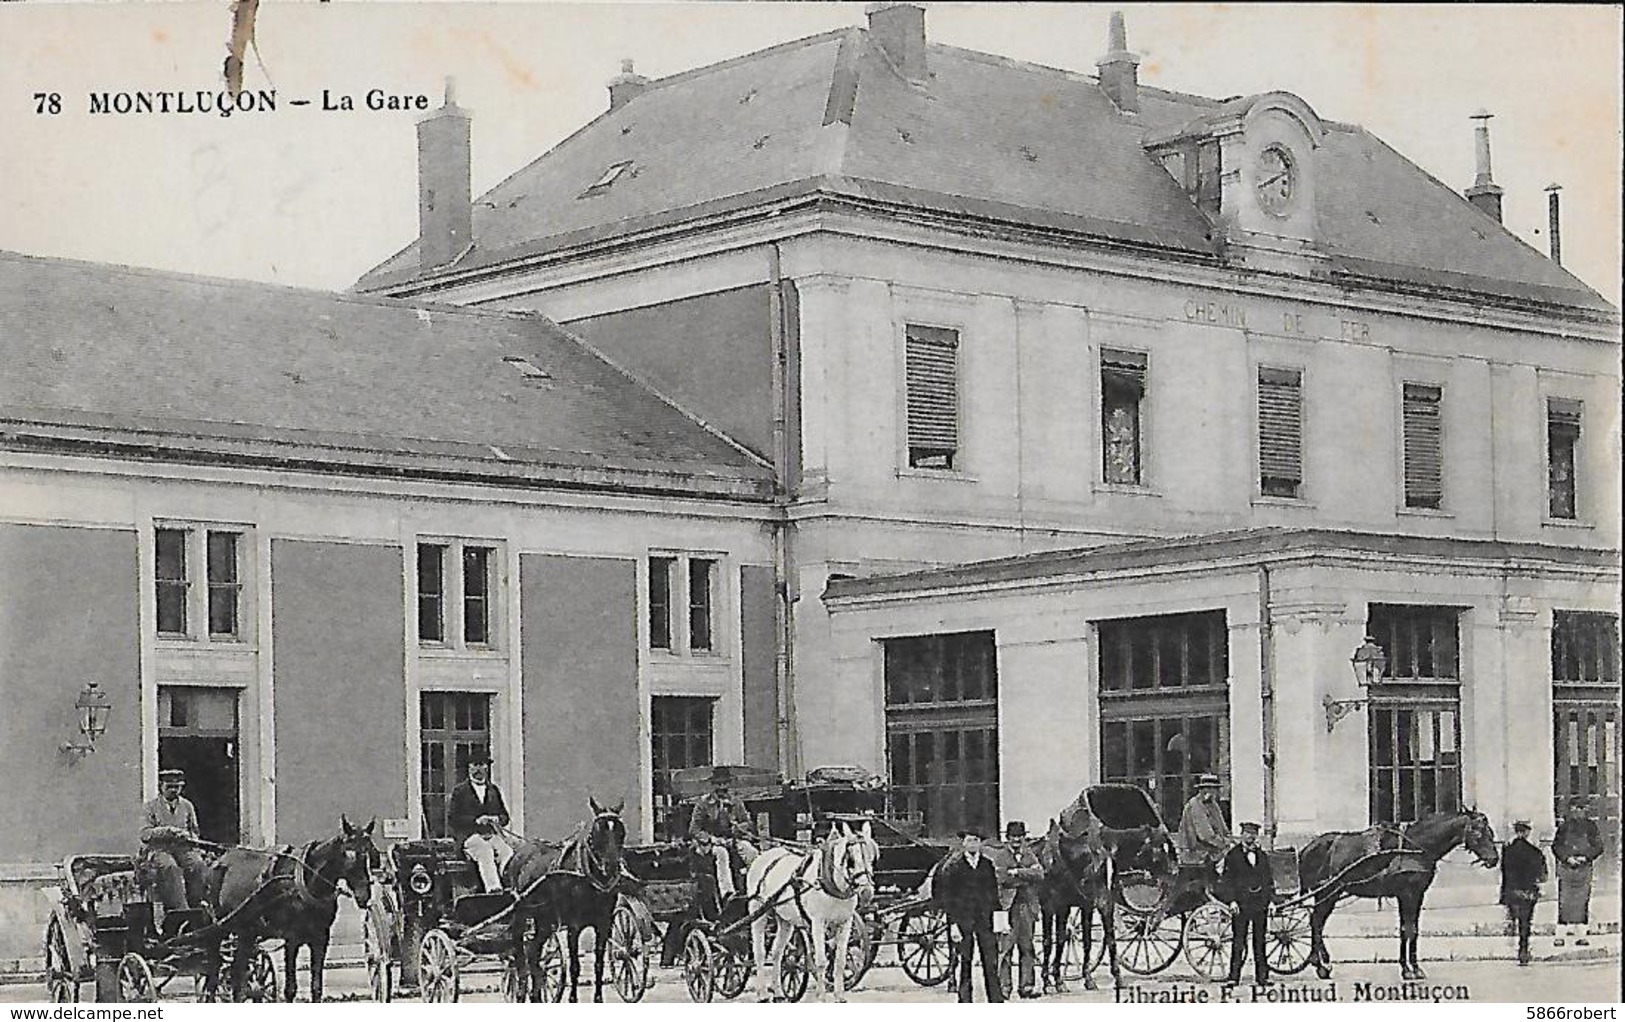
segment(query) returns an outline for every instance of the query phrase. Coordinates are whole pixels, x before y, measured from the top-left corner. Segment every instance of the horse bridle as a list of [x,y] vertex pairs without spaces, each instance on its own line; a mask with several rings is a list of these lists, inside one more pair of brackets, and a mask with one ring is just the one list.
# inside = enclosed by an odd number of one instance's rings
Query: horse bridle
[[[837,888],[827,892],[833,896],[845,899],[853,896],[864,885],[860,882],[866,877],[871,888],[874,884],[873,860],[862,869],[854,869],[850,861],[853,857],[853,845],[868,840],[857,834],[852,834],[843,839],[845,843],[840,863],[846,870],[847,891],[842,892]],[[830,887],[834,887],[832,878]]]
[[609,820],[620,822],[620,814],[607,811],[596,813],[592,824],[582,836],[579,844],[583,875],[595,889],[605,894],[617,887],[620,879],[620,870],[616,869],[611,875],[604,860],[593,850],[590,839],[593,830],[600,821]]

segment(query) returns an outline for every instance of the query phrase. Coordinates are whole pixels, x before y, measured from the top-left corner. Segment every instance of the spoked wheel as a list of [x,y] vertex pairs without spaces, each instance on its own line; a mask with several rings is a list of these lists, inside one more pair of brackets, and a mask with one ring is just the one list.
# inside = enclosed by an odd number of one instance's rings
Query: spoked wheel
[[150,1003],[156,1001],[157,989],[151,969],[144,957],[133,951],[124,955],[119,964],[117,973],[119,997],[120,1001],[131,1003]]
[[1231,913],[1226,906],[1213,902],[1208,902],[1196,908],[1186,918],[1183,930],[1183,950],[1186,960],[1197,973],[1210,981],[1220,981],[1228,977],[1230,967]]
[[935,986],[947,981],[952,970],[952,948],[949,924],[944,913],[934,907],[908,911],[898,923],[898,955],[900,967],[911,980],[922,986]]
[[714,941],[712,945],[714,953],[714,968],[716,980],[715,995],[726,1000],[738,998],[745,990],[754,972],[753,956],[749,950],[731,947],[724,943]]
[[458,1001],[460,994],[458,953],[455,943],[445,931],[437,928],[428,931],[421,940],[419,960],[419,986],[423,1001],[430,1003],[452,1003]]
[[521,966],[517,957],[511,956],[506,960],[502,977],[501,990],[502,1000],[506,1003],[517,1003],[521,1002],[520,973]]
[[560,930],[555,929],[542,944],[539,953],[538,981],[541,985],[541,999],[548,1003],[558,1003],[564,1000],[568,979],[565,938]]
[[797,927],[792,933],[786,946],[780,963],[778,981],[781,996],[788,1002],[799,1002],[805,995],[809,985],[811,968],[810,942],[807,930]]
[[608,959],[607,964],[611,971],[616,992],[623,1002],[634,1003],[642,999],[649,985],[649,956],[639,921],[631,908],[623,904],[617,907],[612,918],[607,946]]
[[1184,925],[1180,917],[1159,912],[1143,913],[1121,908],[1117,914],[1119,958],[1122,967],[1137,975],[1151,975],[1165,970],[1179,954]]
[[362,915],[362,933],[364,954],[371,993],[375,1002],[386,1003],[391,1001],[393,995],[391,957],[387,936],[383,929],[376,910],[370,906]]
[[272,954],[267,949],[255,948],[246,976],[243,995],[245,1001],[257,1003],[277,1003],[277,976]]
[[1301,972],[1309,963],[1312,944],[1312,932],[1309,907],[1304,904],[1288,904],[1271,907],[1268,917],[1266,940],[1266,959],[1271,972],[1290,975]]
[[59,917],[53,914],[47,926],[44,941],[45,960],[49,1001],[56,1003],[78,1002],[81,984],[69,952],[65,930]]
[[[860,916],[854,916],[845,955],[844,991],[855,989],[865,976],[872,964],[876,954],[872,933],[867,921]],[[830,926],[826,928],[826,978],[833,987],[834,963],[841,960],[836,944],[838,927]]]
[[716,991],[716,971],[712,942],[702,929],[692,929],[685,940],[682,965],[685,983],[691,1000],[697,1003],[710,1003]]

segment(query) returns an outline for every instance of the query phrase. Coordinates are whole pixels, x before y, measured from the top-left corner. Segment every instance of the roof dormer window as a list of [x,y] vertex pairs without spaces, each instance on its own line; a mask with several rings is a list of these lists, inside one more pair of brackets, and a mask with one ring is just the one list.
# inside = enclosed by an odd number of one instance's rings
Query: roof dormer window
[[1221,211],[1221,178],[1222,164],[1218,140],[1210,138],[1198,139],[1188,138],[1155,152],[1156,157],[1167,172],[1186,192],[1199,209],[1216,218]]

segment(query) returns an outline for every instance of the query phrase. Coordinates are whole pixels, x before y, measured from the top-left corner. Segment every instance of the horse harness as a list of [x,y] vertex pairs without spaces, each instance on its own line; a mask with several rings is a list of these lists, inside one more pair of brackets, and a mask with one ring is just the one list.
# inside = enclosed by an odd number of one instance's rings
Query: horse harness
[[[790,876],[770,898],[764,899],[761,907],[751,913],[737,925],[754,921],[784,903],[784,895],[787,890],[805,926],[810,927],[813,923],[803,898],[813,886],[801,878],[807,869],[815,855],[820,858],[818,887],[825,895],[838,900],[851,899],[856,893],[858,885],[855,880],[873,871],[854,872],[848,876],[850,886],[843,891],[834,879],[835,859],[833,844],[827,842],[802,853]],[[761,900],[761,887],[751,898]],[[761,881],[765,885],[765,873]]]

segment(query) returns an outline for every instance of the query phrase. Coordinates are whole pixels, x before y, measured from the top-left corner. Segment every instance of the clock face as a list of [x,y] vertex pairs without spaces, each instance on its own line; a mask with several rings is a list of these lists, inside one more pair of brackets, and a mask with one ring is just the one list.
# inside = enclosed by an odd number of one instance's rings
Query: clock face
[[1276,216],[1285,216],[1293,204],[1296,186],[1296,167],[1291,154],[1282,146],[1270,145],[1259,154],[1255,167],[1254,186],[1260,207],[1267,213]]

